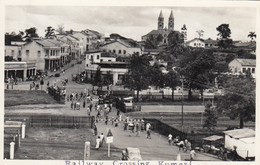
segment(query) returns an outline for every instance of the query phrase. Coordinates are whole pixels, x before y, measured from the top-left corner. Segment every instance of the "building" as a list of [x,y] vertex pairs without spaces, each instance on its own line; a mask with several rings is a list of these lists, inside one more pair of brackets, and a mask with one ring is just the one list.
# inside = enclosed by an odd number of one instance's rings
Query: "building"
[[185,45],[192,47],[206,48],[205,47],[205,41],[203,39],[199,38],[195,38],[191,40],[186,42]]
[[120,62],[116,61],[116,57],[114,57],[110,55],[106,52],[98,51],[93,51],[91,52],[87,52],[86,57],[86,61],[85,70],[87,74],[87,78],[93,80],[98,69],[100,69],[102,78],[103,77],[107,76],[106,77],[110,76],[110,78],[112,81],[113,85],[115,85],[119,83],[121,83],[124,78],[124,74],[128,72],[128,68],[127,70],[128,63],[126,62]]
[[[142,41],[146,41],[147,39],[152,38],[160,40],[159,45],[167,44],[168,42],[168,36],[170,33],[174,31],[174,19],[173,12],[171,11],[168,22],[168,28],[166,27],[164,27],[164,18],[161,10],[159,17],[158,18],[157,30],[153,30],[151,31],[147,34],[143,36],[142,37]],[[178,32],[181,36],[181,33],[177,31],[175,32]]]
[[204,39],[205,44],[205,48],[218,48],[218,40],[213,40],[210,38],[205,40]]
[[64,42],[69,45],[69,48],[71,60],[77,59],[77,60],[81,58],[84,54],[83,49],[83,40],[81,39],[79,39],[71,35],[57,35],[58,40],[59,40],[63,42]]
[[245,74],[247,72],[251,73],[252,77],[255,78],[256,74],[255,75],[256,67],[256,60],[254,59],[239,59],[237,58],[235,59],[229,63],[229,68],[232,74],[237,74],[235,75],[241,74]]
[[242,49],[247,51],[251,53],[252,54],[256,55],[256,42],[254,41],[250,41],[252,42],[238,42],[234,43],[234,47],[239,50],[240,50]]
[[107,43],[101,46],[100,49],[106,52],[112,53],[118,56],[130,56],[134,53],[138,53],[140,55],[142,54],[142,50],[141,47],[134,45],[128,42],[118,39]]

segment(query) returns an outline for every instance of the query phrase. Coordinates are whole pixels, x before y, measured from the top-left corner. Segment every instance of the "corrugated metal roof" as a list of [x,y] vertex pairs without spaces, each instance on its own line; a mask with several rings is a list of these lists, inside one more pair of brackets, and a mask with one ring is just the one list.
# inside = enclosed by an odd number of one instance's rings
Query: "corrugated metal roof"
[[254,59],[236,59],[241,65],[246,66],[256,66],[256,60]]
[[222,136],[214,135],[204,138],[203,139],[203,140],[212,141],[216,141],[223,138]]
[[35,40],[35,42],[45,47],[57,47],[55,44],[46,40]]
[[226,131],[224,131],[225,134],[237,139],[245,138],[254,137],[255,137],[255,131],[251,129],[245,128],[241,129],[238,129]]

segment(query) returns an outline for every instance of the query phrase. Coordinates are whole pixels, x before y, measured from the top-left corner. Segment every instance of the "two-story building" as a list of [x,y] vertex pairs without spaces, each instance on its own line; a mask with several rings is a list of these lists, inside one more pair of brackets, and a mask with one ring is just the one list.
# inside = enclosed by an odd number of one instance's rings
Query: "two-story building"
[[237,74],[235,75],[244,74],[247,72],[251,73],[252,77],[255,78],[256,74],[256,60],[254,59],[239,59],[237,58],[235,59],[229,63],[229,68],[232,74]]
[[86,61],[85,70],[87,74],[87,78],[90,79],[94,79],[96,72],[99,68],[100,70],[103,78],[106,75],[110,74],[112,76],[112,80],[114,85],[121,82],[124,78],[124,74],[128,72],[127,65],[128,67],[128,63],[126,62],[120,62],[116,61],[116,57],[112,56],[109,55],[109,53],[100,51],[94,51],[90,52],[87,52],[86,57]]
[[107,52],[115,54],[118,56],[130,56],[135,53],[138,53],[140,55],[142,54],[142,50],[141,47],[131,45],[130,43],[125,42],[121,40],[116,40],[112,41],[103,45],[100,49]]

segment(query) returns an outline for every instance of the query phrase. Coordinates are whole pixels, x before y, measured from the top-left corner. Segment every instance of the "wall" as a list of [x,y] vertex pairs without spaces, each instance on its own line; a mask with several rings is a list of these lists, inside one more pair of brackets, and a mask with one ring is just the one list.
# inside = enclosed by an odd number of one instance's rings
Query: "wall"
[[[13,59],[17,60],[20,48],[19,46],[15,46],[5,45],[5,56],[12,56],[13,58]],[[12,53],[13,50],[13,55]]]
[[[35,62],[36,64],[37,71],[38,70],[44,70],[45,64],[45,52],[42,46],[38,44],[34,41],[30,43],[23,46],[22,49],[22,61],[27,62]],[[29,55],[26,55],[26,50],[29,50]],[[39,51],[41,52],[39,56],[38,54],[38,50]]]
[[[102,46],[101,49],[106,51],[109,52],[113,52],[117,54],[117,55],[128,56],[133,54],[135,52],[139,52],[137,53],[142,54],[141,49],[142,48],[134,47],[128,47],[118,42],[113,42],[115,43],[112,43]],[[121,50],[121,53],[118,52]],[[125,50],[125,54],[124,52]]]

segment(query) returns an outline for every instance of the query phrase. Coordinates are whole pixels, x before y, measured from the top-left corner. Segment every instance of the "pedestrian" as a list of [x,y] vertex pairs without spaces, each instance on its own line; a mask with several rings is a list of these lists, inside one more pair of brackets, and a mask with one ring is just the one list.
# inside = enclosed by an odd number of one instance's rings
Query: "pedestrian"
[[179,152],[180,150],[181,148],[184,152],[184,141],[182,140],[177,144],[179,147]]
[[83,108],[85,108],[86,102],[85,104],[85,99],[83,102]]
[[147,131],[147,138],[151,139],[151,132],[149,128]]
[[106,116],[105,122],[106,126],[108,122],[108,116]]
[[97,128],[95,124],[94,126],[94,134],[96,137],[97,133]]
[[187,152],[187,150],[191,151],[191,142],[188,141],[186,147],[185,148],[185,152]]
[[74,105],[72,100],[71,105],[71,109],[73,110]]
[[87,109],[87,113],[90,117],[91,113],[89,107]]
[[102,147],[104,139],[104,134],[102,132],[100,135],[100,147]]
[[74,104],[74,110],[76,110],[76,101]]
[[124,126],[124,131],[127,131],[127,128],[128,124],[125,119]]
[[113,126],[114,124],[114,118],[113,116],[111,120],[112,124]]
[[172,135],[170,133],[168,136],[168,141],[169,145],[172,145]]
[[140,136],[140,126],[138,122],[136,124],[136,134],[137,132],[136,136]]
[[94,147],[98,150],[100,147],[100,140],[101,142],[100,137],[99,135],[98,138],[96,140],[96,147]]
[[135,127],[135,123],[133,123],[132,129],[132,133],[134,133]]
[[195,149],[194,151],[193,148],[190,152],[190,160],[194,160],[194,158],[196,155]]

